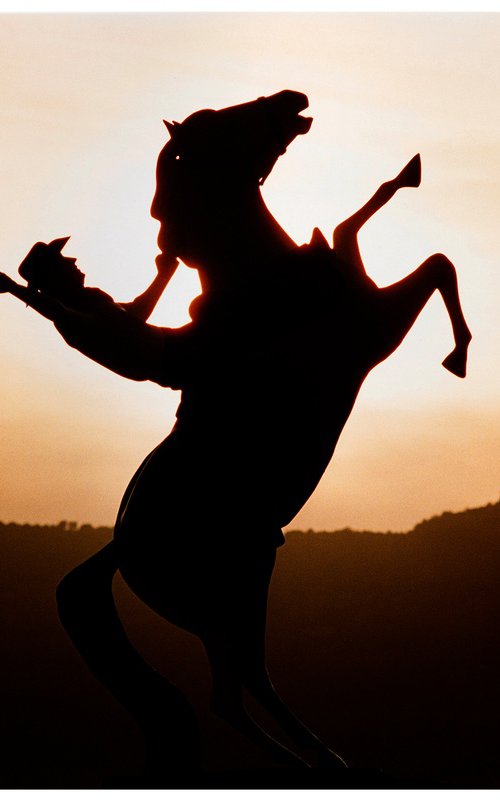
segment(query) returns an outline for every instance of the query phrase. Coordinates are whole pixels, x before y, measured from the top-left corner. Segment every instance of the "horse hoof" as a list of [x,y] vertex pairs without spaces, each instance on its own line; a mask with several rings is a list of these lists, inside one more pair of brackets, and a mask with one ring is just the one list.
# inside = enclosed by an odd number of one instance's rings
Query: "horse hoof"
[[396,180],[401,187],[405,186],[408,187],[418,187],[421,182],[421,161],[420,154],[416,154],[403,169],[397,177]]
[[349,767],[345,761],[337,754],[329,749],[327,751],[318,755],[317,764],[318,769],[336,772],[343,773],[349,770]]
[[462,378],[466,378],[466,361],[464,355],[459,352],[453,351],[442,361],[442,366],[450,372],[458,377]]

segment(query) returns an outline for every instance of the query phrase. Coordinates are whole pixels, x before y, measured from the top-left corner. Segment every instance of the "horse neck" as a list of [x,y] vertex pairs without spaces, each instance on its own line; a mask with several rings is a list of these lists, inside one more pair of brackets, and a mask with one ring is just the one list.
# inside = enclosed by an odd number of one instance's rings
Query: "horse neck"
[[241,283],[248,279],[258,280],[260,269],[265,273],[279,260],[296,247],[295,243],[279,224],[267,207],[257,186],[247,193],[233,194],[229,200],[225,196],[223,202],[213,207],[204,248],[204,254],[199,266],[200,276],[203,289],[226,289],[228,284]]

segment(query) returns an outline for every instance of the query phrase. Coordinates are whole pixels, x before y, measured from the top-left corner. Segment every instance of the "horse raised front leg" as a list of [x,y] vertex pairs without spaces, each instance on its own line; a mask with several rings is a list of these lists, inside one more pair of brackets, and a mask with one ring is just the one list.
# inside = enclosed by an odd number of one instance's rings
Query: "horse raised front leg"
[[454,337],[455,347],[442,363],[444,367],[457,376],[465,378],[468,347],[472,337],[461,308],[455,267],[445,255],[437,253],[431,256],[411,274],[397,283],[379,290],[377,297],[381,336],[379,338],[380,351],[378,361],[385,359],[397,348],[413,325],[417,317],[435,290],[440,292],[449,315]]
[[384,182],[366,204],[351,216],[336,226],[333,235],[333,245],[337,257],[350,272],[352,276],[357,278],[369,288],[376,288],[375,282],[367,275],[362,259],[358,242],[358,234],[363,225],[378,211],[387,204],[398,190],[404,187],[419,187],[421,178],[421,164],[420,155],[416,154],[394,179]]

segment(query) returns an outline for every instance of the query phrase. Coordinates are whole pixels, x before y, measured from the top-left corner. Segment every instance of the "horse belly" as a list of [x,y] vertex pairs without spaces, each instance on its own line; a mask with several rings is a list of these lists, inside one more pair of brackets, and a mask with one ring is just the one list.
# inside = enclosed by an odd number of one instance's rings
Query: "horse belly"
[[227,485],[230,480],[234,483],[234,465],[225,465],[224,475],[218,462],[221,456],[211,458],[199,442],[187,442],[172,435],[144,461],[142,470],[136,478],[115,532],[121,574],[132,591],[156,612],[171,622],[198,635],[214,619],[226,614],[228,604],[237,605],[238,588],[256,565],[274,559],[276,547],[276,529],[264,519],[257,521],[253,510],[242,508],[241,501],[237,504]]

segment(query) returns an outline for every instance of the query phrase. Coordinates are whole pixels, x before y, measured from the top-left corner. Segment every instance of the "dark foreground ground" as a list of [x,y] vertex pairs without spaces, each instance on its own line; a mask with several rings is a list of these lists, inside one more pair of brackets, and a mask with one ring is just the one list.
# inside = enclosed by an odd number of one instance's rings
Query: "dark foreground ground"
[[280,549],[270,600],[268,643],[270,671],[277,689],[301,718],[355,768],[344,784],[328,774],[292,772],[279,767],[208,711],[209,677],[207,660],[198,640],[164,622],[139,602],[118,578],[115,589],[120,612],[131,638],[142,654],[184,691],[198,711],[203,737],[203,772],[196,776],[170,776],[161,782],[142,779],[142,746],[140,734],[128,715],[91,676],[59,625],[53,593],[64,573],[107,541],[111,532],[89,528],[0,525],[0,586],[2,659],[0,663],[1,706],[0,788],[220,787],[229,788],[387,787],[392,788],[500,788],[500,738],[499,653],[500,503],[458,514],[446,514],[421,524],[408,534],[377,534],[365,532],[288,533],[286,545]]

